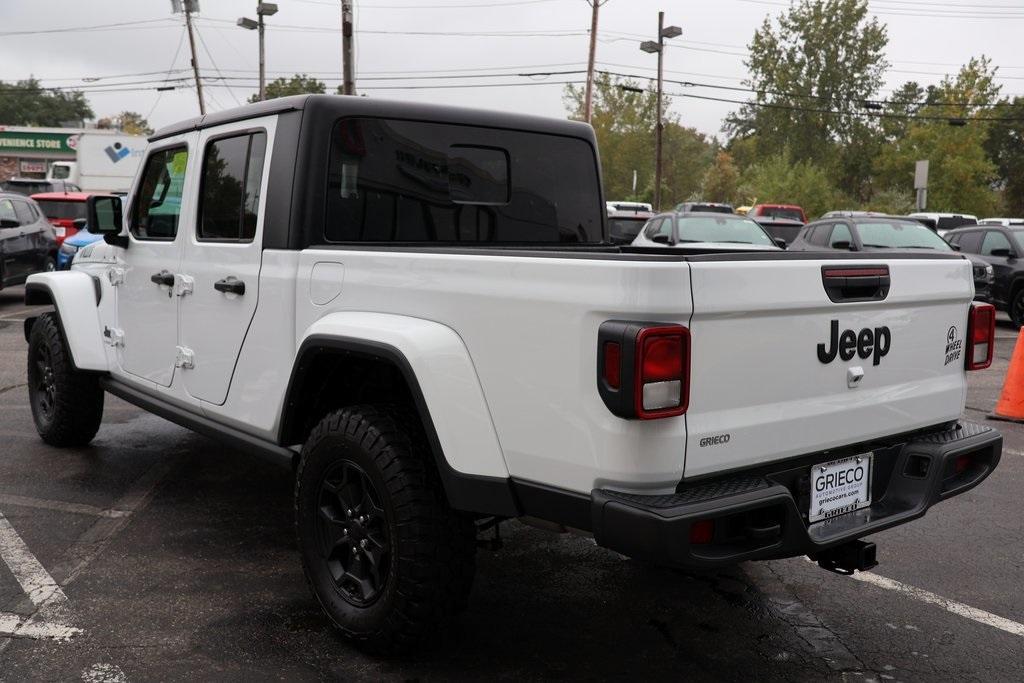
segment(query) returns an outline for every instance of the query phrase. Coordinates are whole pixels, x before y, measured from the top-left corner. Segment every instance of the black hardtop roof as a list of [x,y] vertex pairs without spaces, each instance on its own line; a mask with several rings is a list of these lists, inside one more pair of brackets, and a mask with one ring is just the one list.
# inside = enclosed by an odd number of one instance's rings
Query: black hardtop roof
[[587,124],[575,121],[498,111],[341,95],[298,95],[260,102],[188,119],[162,128],[149,137],[150,142],[191,131],[264,116],[302,110],[317,110],[318,114],[333,113],[335,117],[358,116],[441,122],[494,128],[513,129],[593,139],[593,129]]

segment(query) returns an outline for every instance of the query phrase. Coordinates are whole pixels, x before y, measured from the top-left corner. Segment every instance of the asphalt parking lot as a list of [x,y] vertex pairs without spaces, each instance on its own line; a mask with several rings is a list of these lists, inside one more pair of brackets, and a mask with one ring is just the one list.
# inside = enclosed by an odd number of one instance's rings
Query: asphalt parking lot
[[[708,574],[687,574],[646,566],[596,547],[587,539],[507,523],[502,550],[479,552],[477,578],[469,610],[427,650],[400,661],[380,661],[363,655],[335,635],[305,586],[293,539],[291,485],[287,472],[210,441],[108,396],[103,427],[90,448],[61,451],[43,445],[33,429],[25,386],[22,288],[0,291],[0,558],[0,679],[109,681],[168,679],[450,679],[629,678],[643,680],[1019,680],[1024,666],[1024,520],[1020,492],[1024,486],[1024,426],[994,422],[1006,438],[1001,466],[981,487],[937,507],[916,523],[875,535],[881,566],[854,579],[830,574],[801,559],[747,565]],[[971,374],[966,418],[982,422],[997,400],[1016,334],[1005,322],[998,331],[997,360],[990,370]]]

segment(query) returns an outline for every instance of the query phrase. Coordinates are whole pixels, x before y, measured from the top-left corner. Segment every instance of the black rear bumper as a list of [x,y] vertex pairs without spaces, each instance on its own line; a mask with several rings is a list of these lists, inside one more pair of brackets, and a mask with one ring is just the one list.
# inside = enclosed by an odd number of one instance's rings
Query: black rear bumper
[[[874,451],[871,506],[809,526],[807,519],[810,493],[810,466],[836,459],[836,454],[823,454],[795,465],[782,463],[778,470],[754,474],[735,474],[727,478],[681,487],[674,495],[642,495],[595,489],[591,495],[591,525],[597,544],[638,559],[684,567],[711,567],[749,560],[811,555],[922,516],[932,505],[973,488],[994,470],[1001,456],[1002,436],[987,426],[964,422],[944,431],[931,433]],[[712,537],[691,542],[691,530],[696,521],[714,528]]]

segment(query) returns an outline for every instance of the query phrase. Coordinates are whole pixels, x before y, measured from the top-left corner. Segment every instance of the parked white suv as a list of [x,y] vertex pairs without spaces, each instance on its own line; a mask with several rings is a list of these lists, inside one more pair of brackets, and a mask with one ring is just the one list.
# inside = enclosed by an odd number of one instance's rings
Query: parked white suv
[[349,97],[306,96],[278,99],[193,119],[156,132],[129,197],[91,197],[89,225],[105,239],[79,251],[71,271],[31,276],[25,301],[55,308],[27,323],[29,396],[36,429],[53,446],[86,445],[100,427],[105,391],[247,452],[294,467],[297,543],[312,591],[333,622],[350,638],[379,652],[409,648],[466,604],[472,582],[477,529],[516,516],[593,535],[598,544],[631,556],[674,566],[704,567],[807,554],[829,569],[848,571],[874,566],[874,547],[858,538],[919,517],[933,504],[975,486],[997,467],[1003,442],[997,431],[962,422],[967,369],[987,367],[993,353],[993,309],[972,304],[971,265],[956,254],[796,253],[732,244],[735,249],[618,247],[609,245],[593,130],[577,122]]

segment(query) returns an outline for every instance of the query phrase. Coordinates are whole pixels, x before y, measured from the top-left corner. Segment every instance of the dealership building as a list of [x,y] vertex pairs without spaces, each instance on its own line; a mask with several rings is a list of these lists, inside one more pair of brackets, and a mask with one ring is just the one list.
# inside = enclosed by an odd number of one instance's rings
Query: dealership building
[[[60,160],[69,161],[76,161],[76,147],[79,135],[87,130],[83,128],[53,128],[0,125],[0,182],[16,177],[44,178],[51,163]],[[88,131],[95,132],[95,128]]]

